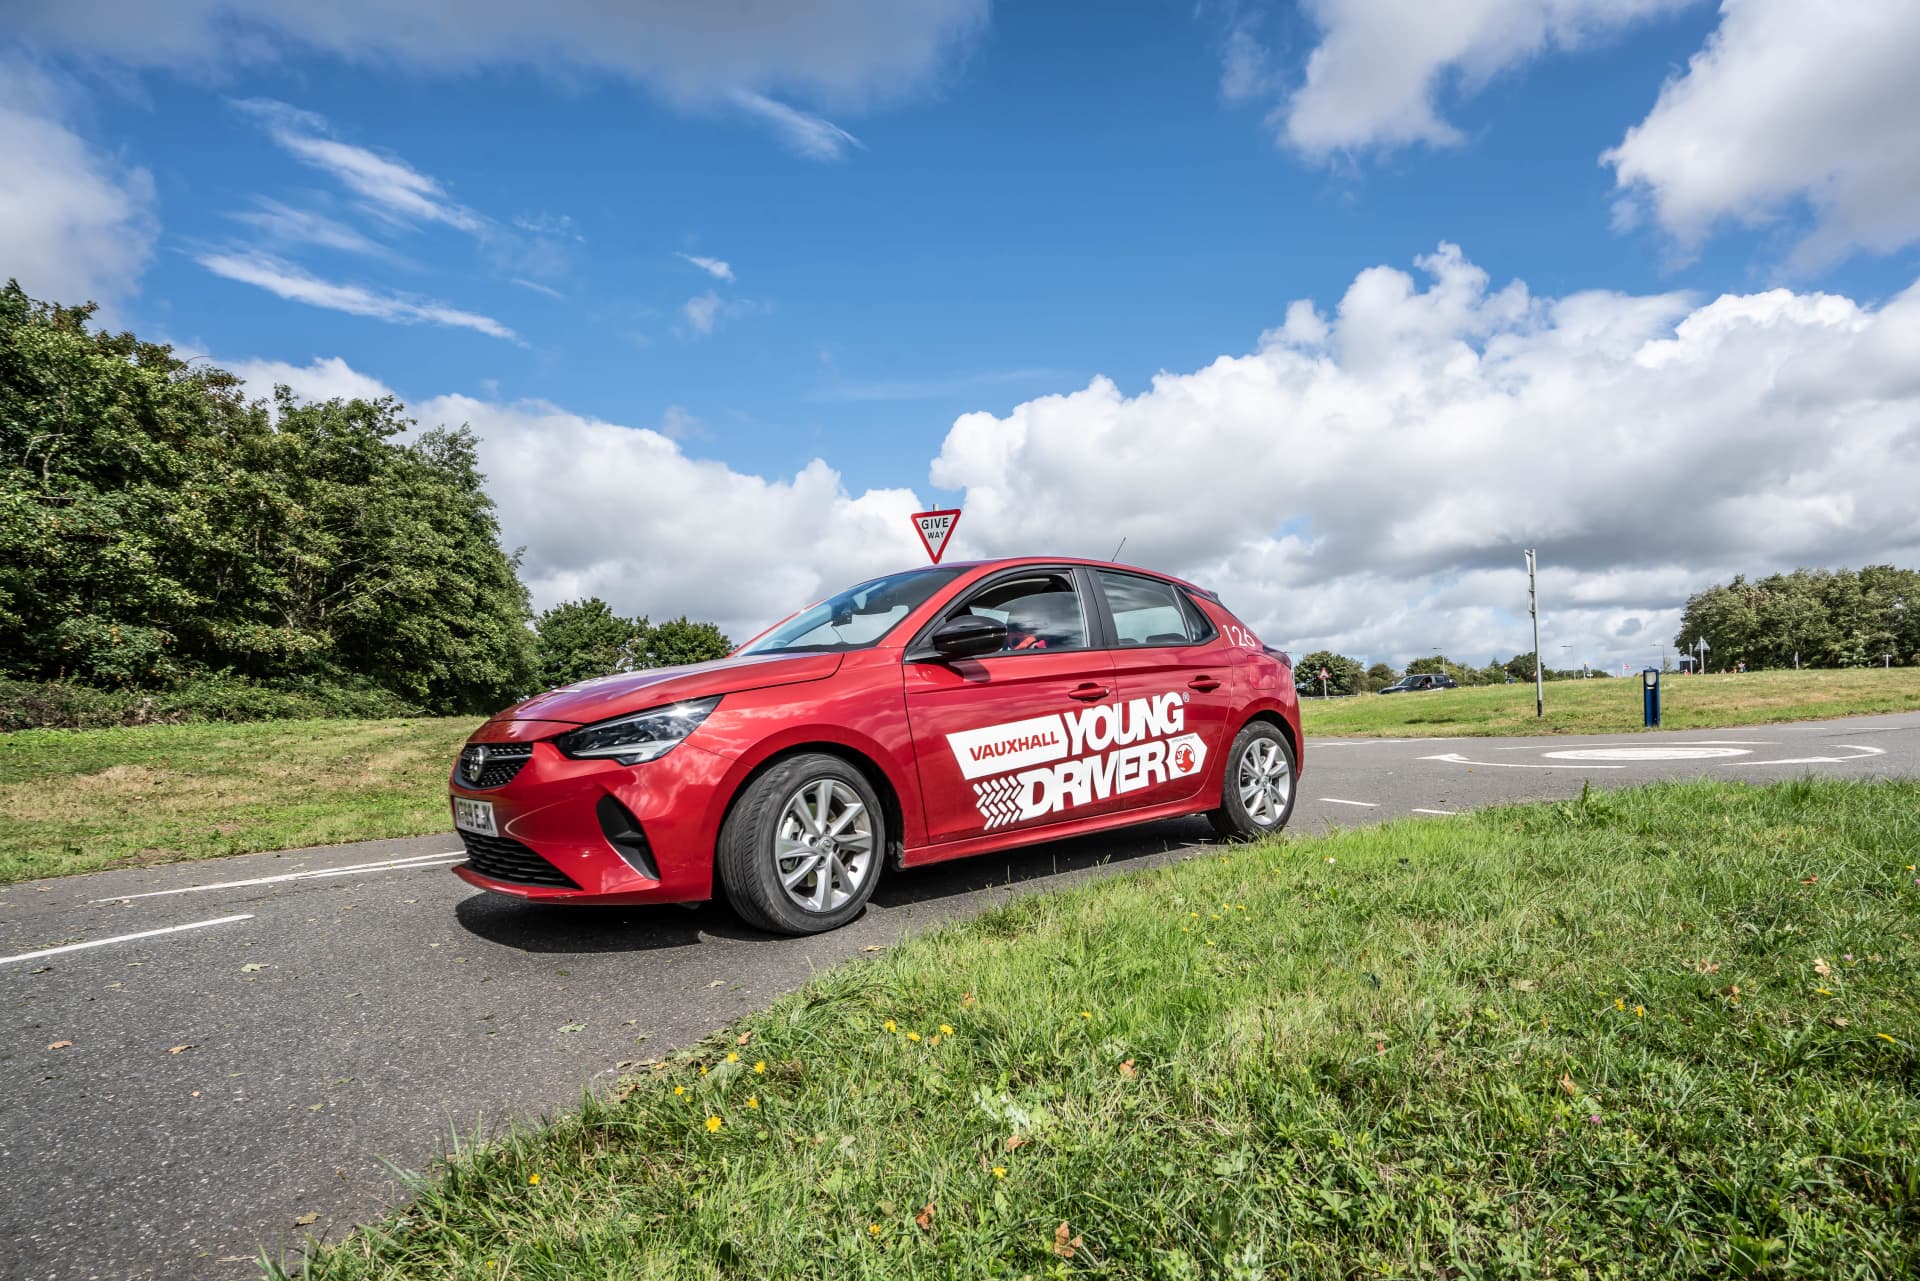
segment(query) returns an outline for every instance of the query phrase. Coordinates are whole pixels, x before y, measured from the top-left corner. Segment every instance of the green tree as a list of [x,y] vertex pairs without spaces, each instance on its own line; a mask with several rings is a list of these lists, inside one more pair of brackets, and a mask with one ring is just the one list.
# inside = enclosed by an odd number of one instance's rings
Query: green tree
[[734,648],[732,642],[711,622],[692,621],[684,616],[653,626],[646,640],[645,666],[652,667],[685,665],[726,657]]
[[1392,667],[1383,662],[1376,662],[1366,670],[1366,687],[1371,693],[1392,684],[1397,678],[1397,674]]
[[488,710],[525,686],[533,645],[515,559],[502,550],[471,434],[464,428],[401,439],[413,426],[395,400],[302,403],[278,388],[272,413],[225,371],[180,361],[168,347],[87,328],[93,309],[34,302],[11,282],[0,294],[0,675],[157,689],[194,673],[226,671],[261,680],[369,683],[440,712]]
[[541,613],[535,621],[536,650],[535,681],[543,690],[634,668],[643,655],[650,630],[645,619],[628,619],[617,616],[605,601],[598,597],[563,602]]

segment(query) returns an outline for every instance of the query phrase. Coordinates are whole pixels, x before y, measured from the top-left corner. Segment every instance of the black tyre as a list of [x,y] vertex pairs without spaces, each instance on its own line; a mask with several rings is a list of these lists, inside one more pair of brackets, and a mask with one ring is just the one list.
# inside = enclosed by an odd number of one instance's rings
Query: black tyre
[[1285,827],[1294,806],[1296,756],[1286,737],[1276,726],[1263,720],[1247,724],[1233,740],[1226,763],[1220,807],[1206,815],[1218,835],[1229,840],[1244,841],[1277,832]]
[[755,779],[736,799],[720,831],[715,866],[727,900],[743,920],[770,931],[801,936],[837,928],[858,916],[876,885],[887,846],[883,809],[871,785],[857,769],[836,756],[809,753],[782,760]]

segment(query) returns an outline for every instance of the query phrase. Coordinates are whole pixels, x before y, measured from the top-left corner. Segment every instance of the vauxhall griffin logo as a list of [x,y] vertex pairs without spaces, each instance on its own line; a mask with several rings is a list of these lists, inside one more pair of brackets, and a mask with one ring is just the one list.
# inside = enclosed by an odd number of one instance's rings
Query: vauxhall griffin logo
[[474,748],[471,756],[467,762],[464,771],[469,782],[477,785],[483,776],[490,753],[486,745],[479,745]]

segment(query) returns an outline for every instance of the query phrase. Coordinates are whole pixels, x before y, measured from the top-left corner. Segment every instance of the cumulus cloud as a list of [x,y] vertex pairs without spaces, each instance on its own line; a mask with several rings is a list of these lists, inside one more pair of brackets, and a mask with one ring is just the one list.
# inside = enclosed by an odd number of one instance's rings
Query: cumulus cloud
[[[1331,308],[1299,300],[1253,348],[1127,394],[1109,379],[954,422],[928,472],[934,487],[963,495],[956,556],[1049,552],[1107,557],[1124,535],[1127,560],[1185,574],[1216,588],[1266,640],[1301,651],[1324,647],[1395,663],[1438,649],[1473,663],[1530,649],[1521,548],[1541,549],[1544,649],[1553,663],[1610,665],[1658,658],[1688,593],[1735,573],[1920,558],[1920,364],[1920,284],[1879,305],[1785,288],[1712,299],[1594,292],[1539,298],[1517,282],[1498,287],[1455,247],[1443,245],[1409,272],[1385,266],[1363,270]],[[688,456],[669,435],[687,420],[670,410],[657,430],[619,425],[547,405],[439,395],[413,404],[423,425],[472,423],[509,546],[524,545],[535,603],[597,593],[625,610],[719,618],[738,636],[845,583],[923,560],[906,516],[942,495],[892,487],[851,494],[826,460],[771,479]],[[312,387],[346,387],[344,367],[315,362]],[[299,371],[276,366],[267,378],[300,386]]]
[[1857,249],[1886,253],[1920,240],[1920,78],[1913,73],[1920,51],[1920,7],[1910,3],[1805,4],[1795,0],[1745,0],[1724,4],[1720,26],[1684,71],[1666,84],[1650,113],[1604,156],[1633,203],[1645,202],[1664,229],[1691,246],[1723,218],[1756,224],[1810,210],[1812,226],[1795,253],[1800,266],[1820,266]]
[[198,255],[195,261],[218,276],[262,288],[282,298],[322,308],[404,324],[425,323],[473,330],[497,338],[517,340],[515,332],[492,318],[430,300],[409,298],[359,285],[326,281],[295,265],[263,253],[240,251],[236,252],[209,252]]
[[221,366],[245,382],[251,395],[268,397],[276,386],[286,385],[304,400],[357,399],[376,400],[394,396],[396,392],[378,379],[355,370],[339,357],[317,357],[306,366],[298,366],[286,361],[255,359],[220,362]]
[[515,0],[333,0],[325,4],[289,4],[279,0],[95,0],[87,5],[39,4],[9,15],[10,35],[34,47],[106,58],[133,66],[167,66],[208,73],[270,60],[289,50],[311,50],[358,62],[405,65],[448,74],[504,64],[614,75],[646,83],[675,103],[711,103],[734,89],[790,93],[849,105],[919,89],[985,25],[988,0],[797,0],[773,5],[751,0],[655,0],[642,4],[609,4],[601,0],[553,0],[534,6]]
[[[1440,100],[1445,93],[1475,94],[1499,74],[1551,50],[1573,50],[1653,15],[1678,8],[1690,0],[1458,0],[1444,5],[1425,0],[1309,0],[1307,8],[1320,34],[1298,85],[1270,117],[1280,141],[1309,155],[1419,144],[1447,146],[1461,141],[1459,129],[1443,117]],[[1263,74],[1264,56],[1246,27],[1235,28],[1224,50],[1223,93],[1230,99],[1255,96],[1271,79]]]
[[[1447,245],[1418,263],[1426,282],[1387,266],[1361,272],[1330,315],[1298,303],[1255,350],[1186,374],[1163,374],[1131,397],[1110,381],[956,422],[930,472],[936,486],[964,491],[970,536],[987,552],[1053,548],[1103,557],[1124,534],[1128,555],[1217,584],[1264,635],[1289,644],[1403,658],[1436,647],[1479,660],[1528,648],[1520,548],[1541,548],[1550,645],[1575,644],[1572,660],[1641,657],[1667,636],[1687,592],[1733,572],[1916,556],[1920,540],[1920,367],[1899,353],[1920,349],[1920,286],[1875,309],[1838,296],[1780,290],[1708,300],[1595,292],[1541,300],[1516,283],[1498,289],[1457,249]],[[1627,616],[1644,620],[1634,647],[1614,633]]]
[[729,263],[723,260],[678,252],[677,256],[706,272],[715,278],[727,282],[733,282],[735,277]]
[[0,59],[0,210],[0,281],[11,275],[33,296],[65,303],[98,301],[110,316],[115,305],[133,292],[149,259],[157,230],[153,182],[145,168],[123,166],[88,142],[67,124],[64,93],[58,83],[19,59]]

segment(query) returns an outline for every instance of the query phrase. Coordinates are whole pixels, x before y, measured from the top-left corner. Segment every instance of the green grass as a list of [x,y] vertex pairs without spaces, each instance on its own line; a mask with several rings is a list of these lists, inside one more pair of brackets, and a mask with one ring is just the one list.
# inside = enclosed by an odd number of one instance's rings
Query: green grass
[[1920,1024],[1916,998],[1920,784],[1799,781],[1764,788],[1696,782],[1249,847],[1016,903],[826,975],[772,1007],[542,1128],[459,1156],[395,1215],[311,1259],[312,1279],[654,1277],[1908,1277],[1920,1268]]
[[[1642,729],[1642,689],[1639,677],[1550,682],[1545,685],[1546,716],[1536,719],[1534,687],[1530,684],[1331,699],[1301,698],[1305,731],[1321,736],[1477,736],[1551,734],[1612,734]],[[1920,710],[1920,668],[1761,672],[1734,675],[1666,676],[1663,682],[1663,729],[1698,729]]]
[[432,832],[448,828],[445,776],[473,720],[458,718],[183,725],[89,730],[33,730],[0,735],[0,883],[115,867]]

